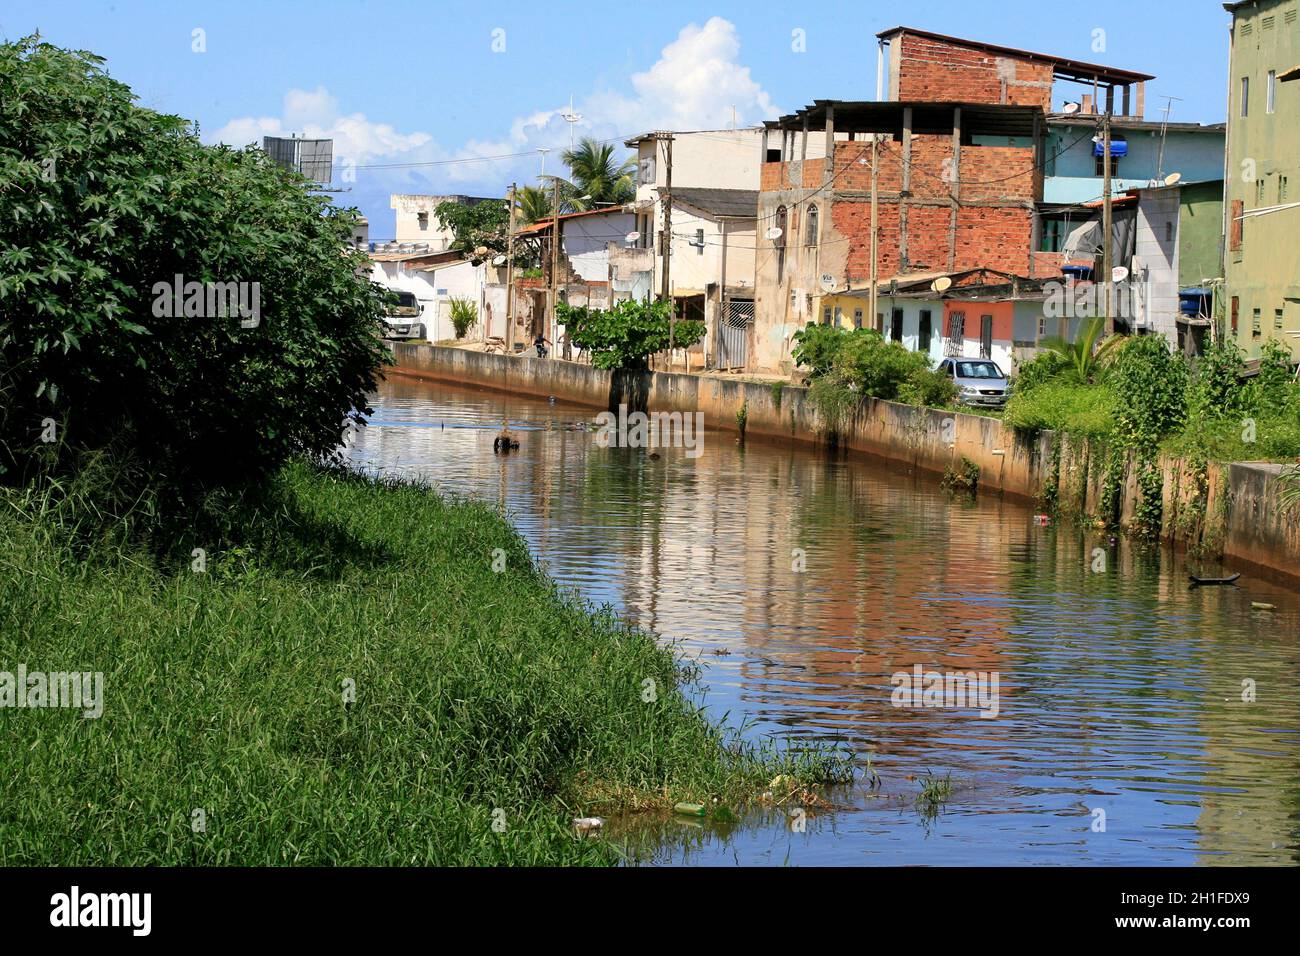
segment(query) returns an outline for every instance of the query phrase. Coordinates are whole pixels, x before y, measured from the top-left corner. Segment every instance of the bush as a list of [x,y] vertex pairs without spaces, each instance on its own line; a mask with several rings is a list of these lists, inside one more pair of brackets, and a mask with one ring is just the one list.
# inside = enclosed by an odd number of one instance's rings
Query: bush
[[[339,445],[344,419],[363,413],[384,353],[378,335],[384,294],[366,279],[368,259],[348,245],[357,213],[335,209],[259,150],[204,146],[184,120],[137,107],[128,87],[107,77],[97,57],[29,39],[0,45],[0,316],[0,463],[12,482],[34,475],[42,465],[67,470],[88,453],[114,445],[144,474],[179,490],[258,479],[296,454],[327,455]],[[236,289],[245,311],[232,315]],[[224,303],[217,283],[228,284]]]
[[651,303],[625,300],[615,304],[612,310],[600,310],[571,306],[562,302],[557,304],[557,314],[574,345],[591,353],[593,366],[602,369],[645,369],[649,356],[668,349],[671,338],[675,348],[688,348],[701,340],[706,332],[704,324],[697,321],[683,320],[670,324],[672,303],[662,301]]
[[469,328],[476,324],[478,319],[477,308],[471,300],[462,298],[455,298],[450,301],[450,316],[457,340],[464,338]]
[[808,369],[813,378],[827,373],[832,367],[841,347],[852,333],[837,326],[809,323],[805,328],[795,333],[793,339],[794,345],[792,356],[797,365]]
[[1119,399],[1117,425],[1122,443],[1126,446],[1150,446],[1181,427],[1186,418],[1186,397],[1189,374],[1187,363],[1181,355],[1174,354],[1165,338],[1156,334],[1131,337],[1119,347],[1107,375],[1108,383]]
[[915,372],[929,370],[929,360],[925,354],[908,350],[900,343],[886,340],[876,330],[862,329],[847,336],[836,357],[834,370],[862,396],[891,400],[898,399],[901,388]]
[[900,387],[898,395],[899,400],[914,405],[942,408],[949,407],[958,397],[958,388],[955,382],[944,373],[926,368],[914,370]]
[[1015,393],[1026,393],[1046,382],[1062,380],[1078,384],[1080,381],[1073,365],[1065,355],[1058,351],[1044,351],[1029,361],[1021,365],[1014,382]]
[[1074,384],[1064,381],[1049,381],[1027,392],[1016,390],[1006,405],[1003,420],[1018,430],[1032,434],[1046,429],[1083,437],[1106,438],[1113,433],[1118,399],[1111,389],[1103,385],[1088,385]]

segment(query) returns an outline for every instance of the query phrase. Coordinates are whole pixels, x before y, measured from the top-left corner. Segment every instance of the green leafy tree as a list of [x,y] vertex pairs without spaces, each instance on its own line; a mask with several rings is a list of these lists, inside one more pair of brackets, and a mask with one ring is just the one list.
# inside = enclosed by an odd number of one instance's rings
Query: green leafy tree
[[448,249],[459,252],[475,264],[508,252],[509,207],[507,202],[490,200],[474,203],[465,203],[449,200],[439,204],[435,210],[435,214],[444,227],[452,231],[453,237]]
[[[99,56],[64,50],[31,37],[0,45],[0,463],[11,481],[33,477],[41,467],[69,469],[88,452],[118,449],[150,480],[184,488],[254,480],[295,455],[328,455],[341,443],[345,419],[362,415],[384,353],[376,334],[384,307],[383,290],[369,281],[366,254],[349,247],[356,211],[335,209],[301,178],[275,165],[261,150],[205,146],[185,120],[138,107],[129,88],[105,75]],[[252,315],[236,314],[204,293],[206,283],[244,283]],[[185,295],[180,309],[171,290],[179,280]]]
[[557,313],[574,345],[591,353],[593,366],[602,369],[645,369],[650,356],[669,348],[670,337],[675,348],[687,348],[699,342],[705,335],[704,323],[681,319],[670,326],[671,304],[666,301],[647,303],[630,300],[618,301],[612,310],[598,310],[557,303]]

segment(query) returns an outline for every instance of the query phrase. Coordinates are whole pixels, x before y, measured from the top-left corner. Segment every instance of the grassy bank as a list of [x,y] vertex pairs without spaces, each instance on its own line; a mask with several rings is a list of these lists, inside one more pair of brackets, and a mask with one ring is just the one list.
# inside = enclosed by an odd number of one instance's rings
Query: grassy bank
[[[103,671],[103,717],[89,720],[74,710],[0,709],[0,864],[453,864],[608,863],[618,856],[605,841],[575,838],[573,816],[690,801],[744,801],[781,773],[812,783],[842,777],[846,769],[839,757],[758,752],[709,722],[686,700],[672,654],[606,613],[591,613],[534,568],[522,541],[502,518],[483,505],[448,500],[416,487],[292,465],[254,500],[229,501],[150,552],[68,533],[77,500],[52,505],[48,494],[10,492],[0,503],[0,669]],[[205,549],[206,570],[194,571],[195,548]],[[505,557],[505,571],[492,570],[495,548]]]

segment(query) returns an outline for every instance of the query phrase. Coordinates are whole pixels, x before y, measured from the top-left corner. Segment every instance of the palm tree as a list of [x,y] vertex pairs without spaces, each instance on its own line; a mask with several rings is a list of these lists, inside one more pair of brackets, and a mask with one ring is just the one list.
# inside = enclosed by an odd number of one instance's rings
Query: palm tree
[[632,174],[636,167],[635,160],[630,157],[617,164],[614,157],[614,145],[607,143],[602,144],[592,138],[583,138],[576,148],[564,151],[562,158],[570,170],[571,182],[561,181],[562,196],[567,190],[569,204],[577,211],[603,205],[628,203],[636,197],[636,186]]
[[1283,512],[1300,505],[1300,465],[1280,474],[1278,480],[1280,487],[1280,501]]
[[1108,354],[1122,340],[1122,336],[1113,336],[1098,344],[1105,327],[1105,318],[1095,316],[1080,328],[1079,337],[1072,343],[1058,336],[1041,339],[1038,345],[1062,355],[1082,383],[1088,383],[1103,364]]
[[551,191],[543,187],[524,186],[517,195],[519,212],[525,224],[532,224],[551,217],[553,213],[552,208]]

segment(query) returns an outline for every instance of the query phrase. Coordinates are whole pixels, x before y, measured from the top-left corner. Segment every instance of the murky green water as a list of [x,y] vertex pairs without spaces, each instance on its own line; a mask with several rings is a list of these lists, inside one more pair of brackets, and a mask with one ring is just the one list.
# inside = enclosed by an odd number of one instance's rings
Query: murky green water
[[[742,449],[731,434],[706,431],[703,455],[663,448],[657,461],[639,451],[598,448],[591,433],[564,430],[564,424],[593,418],[593,410],[393,377],[375,398],[373,420],[356,445],[354,461],[393,474],[424,476],[442,488],[503,504],[550,573],[598,604],[611,603],[636,622],[674,641],[703,668],[701,692],[713,713],[752,721],[750,733],[843,741],[881,776],[878,788],[860,784],[830,795],[837,808],[790,816],[787,808],[761,812],[724,826],[661,818],[610,824],[644,861],[679,864],[1294,864],[1300,860],[1300,595],[1246,574],[1238,588],[1189,589],[1182,559],[1065,528],[1037,526],[1031,508],[986,495],[972,504],[888,466],[752,442]],[[895,707],[891,674],[929,671],[998,675],[997,715],[982,718],[977,707]],[[925,775],[951,776],[953,793],[935,816],[920,813],[915,802]],[[506,416],[521,435],[518,453],[494,457],[492,437]],[[1252,600],[1276,604],[1272,612],[1252,611]]]

